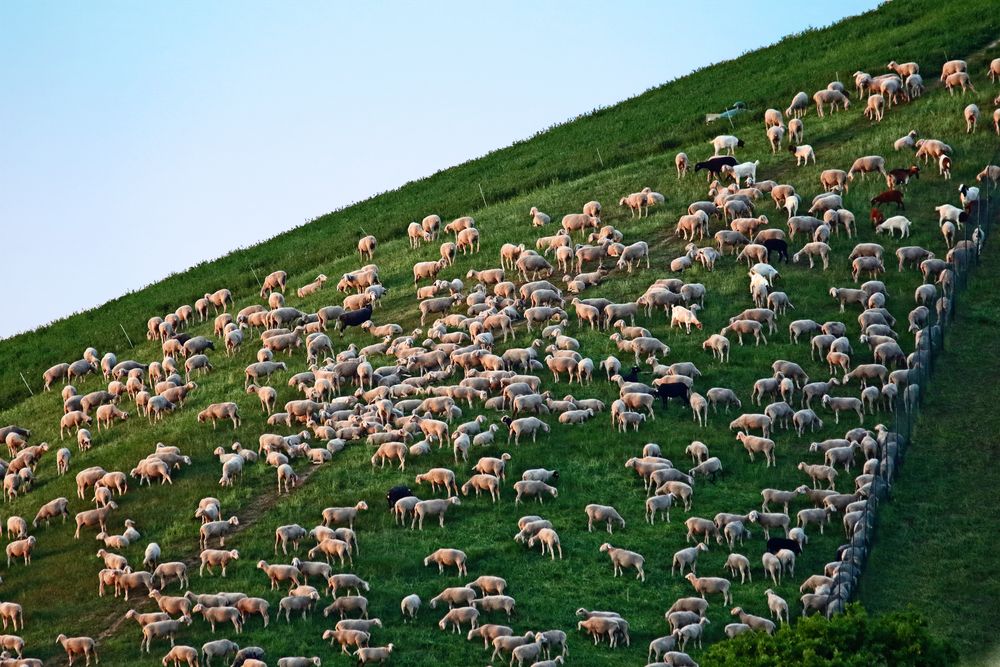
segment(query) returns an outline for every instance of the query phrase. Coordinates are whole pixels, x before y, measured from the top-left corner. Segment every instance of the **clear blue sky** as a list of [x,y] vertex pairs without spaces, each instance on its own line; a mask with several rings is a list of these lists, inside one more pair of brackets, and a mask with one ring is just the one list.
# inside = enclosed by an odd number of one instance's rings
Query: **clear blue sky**
[[810,3],[782,0],[715,5],[701,2],[340,2],[60,2],[11,0],[0,5],[0,225],[7,290],[0,322],[0,338],[100,303],[240,246],[250,245],[332,209],[484,153],[593,108],[608,105],[707,64],[735,56],[811,26],[820,26],[876,6],[874,0]]

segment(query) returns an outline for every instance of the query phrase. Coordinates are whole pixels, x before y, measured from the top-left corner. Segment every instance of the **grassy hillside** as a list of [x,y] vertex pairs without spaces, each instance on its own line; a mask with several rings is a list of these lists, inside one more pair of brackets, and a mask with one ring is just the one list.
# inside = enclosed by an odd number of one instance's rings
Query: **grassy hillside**
[[[893,502],[884,508],[881,533],[862,587],[861,601],[872,611],[895,609],[904,603],[915,606],[952,639],[973,664],[995,665],[999,650],[991,627],[1000,614],[1000,592],[991,570],[998,542],[984,528],[995,504],[993,491],[998,483],[995,465],[998,455],[995,393],[989,389],[1000,369],[996,356],[983,351],[995,347],[995,332],[1000,323],[1000,298],[992,287],[992,278],[1000,267],[996,253],[987,255],[959,310],[959,315],[939,364],[942,373],[929,395],[918,427],[918,435],[893,494]],[[983,388],[983,392],[956,390],[952,378],[962,378],[965,386]],[[976,618],[991,619],[986,623],[964,621]]]
[[[946,58],[979,50],[997,36],[996,20],[986,3],[936,3],[927,1],[887,4],[877,11],[850,18],[829,29],[804,32],[730,62],[710,66],[607,109],[599,110],[519,143],[329,215],[256,246],[205,263],[92,310],[0,342],[0,405],[10,405],[28,394],[17,373],[21,372],[37,390],[42,372],[54,363],[77,357],[87,343],[102,350],[128,347],[119,326],[124,326],[134,341],[142,337],[147,317],[193,301],[213,286],[226,286],[244,300],[257,290],[251,267],[261,276],[279,266],[287,271],[296,285],[311,280],[320,268],[331,274],[354,265],[348,260],[361,227],[382,239],[399,233],[409,221],[435,211],[445,219],[470,214],[493,225],[522,225],[527,216],[520,208],[496,217],[518,198],[529,198],[543,210],[564,210],[551,187],[587,181],[607,188],[618,167],[679,150],[682,144],[699,147],[692,155],[702,155],[702,146],[721,129],[703,125],[704,112],[720,110],[739,98],[758,111],[770,106],[784,109],[794,92],[812,89],[838,77],[848,83],[853,70],[881,72],[887,60],[919,60],[925,71],[934,73]],[[332,232],[350,234],[351,242],[330,246]],[[757,117],[739,119],[736,127],[757,126]],[[481,184],[491,208],[483,209],[477,183]],[[610,189],[609,201],[620,196],[618,190]],[[605,167],[601,167],[596,151],[600,148]]]
[[[950,142],[957,154],[954,181],[943,181],[931,169],[907,191],[907,214],[914,223],[913,236],[904,242],[874,236],[865,221],[869,198],[883,187],[873,180],[852,187],[844,202],[861,220],[860,241],[880,241],[890,255],[901,244],[918,244],[945,255],[933,206],[957,200],[956,185],[998,159],[995,134],[965,135],[961,109],[972,99],[986,112],[995,93],[982,75],[999,23],[987,2],[952,5],[896,2],[828,29],[788,38],[774,47],[714,66],[524,142],[326,217],[253,248],[242,250],[31,334],[0,342],[0,421],[32,428],[34,442],[59,443],[60,396],[51,392],[28,398],[16,373],[23,372],[37,390],[41,372],[55,362],[76,359],[87,345],[146,362],[161,357],[159,347],[144,340],[145,321],[220,287],[232,288],[239,308],[259,301],[251,266],[259,276],[280,268],[289,272],[291,289],[322,273],[335,277],[359,265],[354,248],[361,227],[380,238],[376,261],[389,292],[376,319],[412,329],[418,321],[409,269],[413,261],[437,258],[436,243],[408,252],[405,224],[433,211],[445,218],[473,214],[483,235],[481,253],[459,261],[443,275],[464,278],[469,269],[494,267],[502,242],[533,243],[539,232],[528,227],[527,209],[534,204],[557,218],[593,198],[605,204],[604,222],[622,229],[627,241],[651,241],[653,269],[613,278],[585,295],[632,301],[683,251],[672,227],[689,202],[706,198],[701,176],[676,180],[672,155],[681,149],[697,160],[709,154],[706,141],[724,128],[703,126],[700,115],[742,98],[756,111],[738,120],[734,131],[747,141],[740,155],[761,160],[758,177],[793,183],[806,201],[819,191],[817,176],[823,168],[847,168],[856,156],[883,153],[894,167],[909,164],[910,156],[892,154],[892,141],[912,129]],[[761,487],[792,488],[806,481],[794,468],[797,461],[820,462],[806,451],[809,440],[836,437],[857,423],[848,417],[839,425],[825,412],[826,427],[810,439],[779,431],[777,468],[750,463],[718,415],[702,430],[674,404],[635,434],[609,431],[606,412],[582,427],[559,427],[537,442],[473,451],[472,459],[508,450],[513,456],[502,503],[468,497],[450,513],[446,528],[412,532],[394,526],[384,509],[384,490],[434,466],[455,467],[461,484],[469,475],[446,449],[409,462],[406,471],[370,471],[371,447],[356,442],[325,466],[295,465],[308,480],[289,496],[274,496],[274,470],[257,463],[234,489],[220,489],[213,448],[240,440],[249,447],[268,430],[255,398],[242,392],[243,368],[254,359],[256,345],[250,339],[233,358],[213,354],[214,373],[204,376],[184,409],[153,426],[137,416],[96,437],[93,451],[74,454],[72,473],[93,465],[126,472],[159,442],[180,446],[195,462],[167,486],[129,490],[111,524],[114,531],[127,516],[136,520],[144,538],[123,553],[136,564],[148,539],[160,543],[167,561],[197,557],[197,523],[191,518],[199,497],[220,497],[225,514],[238,513],[244,529],[228,542],[242,554],[226,580],[192,577],[194,591],[234,590],[268,598],[276,612],[279,592],[269,592],[255,561],[289,562],[273,553],[274,527],[293,522],[312,528],[324,507],[367,501],[371,508],[357,523],[361,550],[353,570],[371,583],[371,611],[386,623],[373,642],[397,644],[394,665],[474,664],[482,659],[481,647],[433,627],[443,611],[424,608],[413,626],[399,622],[398,600],[415,591],[426,601],[444,588],[467,580],[422,567],[422,558],[442,545],[466,550],[471,578],[485,573],[504,576],[518,604],[513,629],[575,628],[574,610],[579,606],[619,610],[632,624],[633,647],[613,653],[571,632],[571,656],[577,664],[641,664],[648,640],[665,633],[663,610],[691,588],[669,572],[670,556],[685,545],[682,509],[669,524],[643,524],[643,488],[623,463],[647,442],[657,442],[678,467],[685,467],[684,447],[693,439],[703,440],[727,467],[719,483],[698,483],[692,515],[711,518],[717,511],[747,512],[758,506]],[[666,361],[694,361],[704,374],[695,387],[732,386],[749,410],[749,390],[777,358],[797,361],[816,379],[827,378],[826,364],[809,358],[807,344],[789,345],[784,328],[792,318],[844,321],[855,347],[854,363],[870,362],[871,353],[857,342],[856,310],[841,314],[826,290],[850,284],[848,253],[855,240],[833,237],[834,259],[829,272],[782,264],[778,288],[787,291],[797,310],[782,319],[768,347],[733,347],[731,364],[719,365],[700,349],[703,338],[749,304],[745,272],[726,256],[712,274],[695,267],[682,278],[706,285],[705,331],[689,337],[668,328],[662,313],[638,319],[673,349]],[[5,570],[2,597],[24,605],[30,656],[56,656],[55,633],[98,635],[107,664],[127,664],[140,639],[137,625],[119,622],[128,607],[151,610],[151,603],[96,597],[93,531],[74,542],[70,525],[39,529],[34,564]],[[764,139],[760,113],[769,106],[783,108],[798,89],[811,92],[858,69],[878,72],[890,59],[919,61],[931,88],[922,99],[890,110],[882,124],[873,127],[856,107],[819,120],[812,109],[806,119],[806,141],[816,149],[818,164],[797,169],[787,152],[772,156]],[[315,613],[308,621],[250,622],[239,643],[266,646],[271,661],[283,655],[316,654],[339,664],[319,639],[332,620]],[[71,498],[71,513],[90,506],[76,497],[72,476],[57,477],[51,453],[41,464],[36,489],[11,503],[7,512],[31,518],[42,503],[60,495]],[[565,560],[553,562],[512,542],[518,516],[536,512],[551,520],[562,537]],[[542,506],[513,507],[510,485],[528,467],[559,468],[559,498]],[[776,588],[798,614],[798,583],[830,560],[841,536],[836,525],[824,537],[814,534],[792,577]],[[762,534],[757,530],[742,550],[754,567],[754,583],[735,587],[734,603],[763,615]],[[949,97],[934,76],[946,55],[966,57],[979,92],[969,97]],[[606,540],[646,555],[647,582],[614,578],[599,545]],[[196,424],[195,412],[222,399],[238,401],[245,420],[238,432]],[[628,526],[613,536],[587,532],[583,508],[589,501],[616,505]],[[898,272],[885,273],[892,315],[904,323],[919,277],[914,271]],[[648,185],[667,196],[667,204],[640,221],[614,205],[620,196]],[[582,388],[541,375],[554,395],[594,396],[609,402],[618,394],[603,380]],[[574,320],[568,332],[579,337],[583,354],[597,360],[617,351],[604,332],[578,331]],[[275,380],[280,404],[299,397],[284,381],[306,364],[299,351]],[[289,289],[289,304],[310,312],[341,298],[330,287],[302,301]],[[718,641],[729,615],[714,599],[705,638]],[[722,575],[727,549],[714,546],[701,562],[702,574]],[[199,617],[178,639],[197,647],[212,635]],[[784,220],[765,199],[760,208],[776,226]],[[336,348],[373,340],[353,331]],[[161,642],[139,664],[153,664],[166,650]],[[520,325],[514,345],[528,345],[533,338]],[[118,326],[122,324],[138,347],[129,350]],[[79,388],[92,392],[101,382],[90,377]],[[211,324],[199,324],[191,333],[211,335]],[[483,208],[476,183],[482,183],[489,205]],[[483,412],[477,404],[464,418]],[[856,396],[855,386],[837,393]]]

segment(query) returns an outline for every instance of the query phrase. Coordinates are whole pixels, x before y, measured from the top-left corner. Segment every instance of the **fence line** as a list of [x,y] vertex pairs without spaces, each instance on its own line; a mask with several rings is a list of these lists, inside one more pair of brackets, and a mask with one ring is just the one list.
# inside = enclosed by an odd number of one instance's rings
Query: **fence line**
[[904,462],[912,438],[922,401],[932,376],[937,357],[944,348],[945,339],[959,301],[969,284],[969,276],[979,265],[979,253],[990,236],[993,215],[991,191],[996,188],[984,182],[980,200],[975,207],[975,214],[965,223],[963,238],[946,254],[947,270],[952,272],[950,289],[945,279],[934,306],[934,323],[930,318],[915,333],[915,350],[907,359],[907,369],[894,371],[890,377],[896,379],[890,384],[898,388],[898,394],[886,397],[885,403],[891,410],[891,431],[888,424],[876,426],[876,438],[866,437],[861,444],[867,455],[874,452],[878,465],[866,464],[866,471],[872,479],[859,489],[866,493],[860,513],[847,542],[838,549],[836,562],[828,564],[826,574],[835,581],[825,606],[827,615],[841,612],[857,592],[858,582],[867,562],[875,537],[879,504],[890,497],[892,484]]

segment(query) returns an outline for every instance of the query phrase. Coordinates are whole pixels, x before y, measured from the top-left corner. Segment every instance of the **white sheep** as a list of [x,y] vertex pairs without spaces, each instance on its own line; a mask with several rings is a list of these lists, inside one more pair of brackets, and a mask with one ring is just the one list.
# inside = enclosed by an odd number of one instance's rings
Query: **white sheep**
[[814,165],[816,162],[816,158],[815,153],[811,145],[800,145],[790,144],[788,148],[789,152],[795,156],[797,166],[804,166],[808,164],[810,157]]
[[901,238],[907,238],[910,234],[910,228],[912,223],[904,216],[899,215],[893,216],[876,226],[875,231],[877,235],[887,231],[894,238],[894,232],[898,230],[901,234]]
[[975,104],[970,104],[965,107],[963,114],[967,125],[967,133],[974,133],[977,125],[980,113],[979,107]]
[[732,135],[719,135],[709,142],[714,147],[714,156],[718,156],[721,151],[727,151],[727,155],[734,155],[736,147],[744,147],[744,141]]

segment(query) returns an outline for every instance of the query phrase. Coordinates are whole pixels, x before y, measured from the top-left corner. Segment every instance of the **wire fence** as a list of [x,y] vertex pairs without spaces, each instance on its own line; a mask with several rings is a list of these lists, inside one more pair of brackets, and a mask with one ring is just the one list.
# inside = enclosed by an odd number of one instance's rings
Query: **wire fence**
[[907,357],[905,368],[893,371],[880,399],[890,411],[890,418],[876,426],[874,438],[869,432],[859,436],[859,443],[868,460],[861,476],[856,479],[855,493],[859,499],[847,505],[842,515],[847,542],[838,549],[836,560],[827,565],[824,574],[834,581],[825,601],[820,594],[819,606],[825,606],[827,615],[841,612],[854,596],[875,540],[879,504],[890,499],[893,482],[903,464],[914,433],[922,401],[932,378],[938,355],[943,351],[952,318],[969,285],[969,277],[979,266],[981,251],[990,235],[993,217],[998,211],[991,205],[997,187],[984,179],[979,199],[956,236],[961,236],[943,260],[921,262],[924,282],[937,285],[937,299],[927,306],[927,318],[921,318],[919,308],[911,312],[908,331],[915,336],[915,351]]

